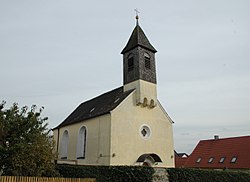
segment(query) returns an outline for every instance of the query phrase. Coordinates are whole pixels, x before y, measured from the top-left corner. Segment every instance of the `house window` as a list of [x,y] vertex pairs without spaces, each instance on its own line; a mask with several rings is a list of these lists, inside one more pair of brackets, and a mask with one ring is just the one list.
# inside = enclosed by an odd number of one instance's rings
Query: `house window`
[[79,131],[78,136],[77,150],[77,154],[76,155],[77,159],[83,159],[85,158],[86,146],[86,127],[84,126],[82,126]]
[[132,54],[130,54],[128,58],[128,70],[129,72],[134,70],[134,59]]
[[199,157],[196,161],[196,163],[200,163],[201,161],[201,157]]
[[214,159],[214,157],[211,157],[208,161],[208,163],[212,163]]
[[232,157],[231,161],[229,162],[233,163],[236,163],[237,157]]
[[67,130],[65,130],[62,137],[61,146],[61,152],[60,150],[61,155],[61,159],[67,159],[68,155],[68,147],[69,139],[69,135]]
[[144,57],[145,67],[147,69],[151,69],[151,64],[150,57],[148,53],[144,53]]
[[223,163],[225,161],[225,157],[221,157],[221,160],[220,158],[219,163]]

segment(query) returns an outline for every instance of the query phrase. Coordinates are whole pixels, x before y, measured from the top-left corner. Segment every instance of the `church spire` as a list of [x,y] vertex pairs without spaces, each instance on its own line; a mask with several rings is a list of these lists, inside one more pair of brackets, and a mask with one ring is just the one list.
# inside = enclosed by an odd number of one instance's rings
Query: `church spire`
[[158,52],[157,51],[150,43],[145,34],[139,25],[138,19],[139,19],[138,13],[136,16],[136,26],[133,31],[126,46],[125,47],[122,51],[121,54],[123,54],[138,46],[139,46],[153,52],[154,53]]
[[136,105],[143,105],[143,107],[149,106],[150,108],[154,108],[157,101],[157,96],[156,83],[157,85],[156,73],[155,56],[156,50],[150,43],[143,31],[139,25],[138,20],[138,13],[136,16],[136,25],[130,37],[128,42],[125,47],[120,54],[123,54],[123,74],[124,92],[132,89],[136,89]]

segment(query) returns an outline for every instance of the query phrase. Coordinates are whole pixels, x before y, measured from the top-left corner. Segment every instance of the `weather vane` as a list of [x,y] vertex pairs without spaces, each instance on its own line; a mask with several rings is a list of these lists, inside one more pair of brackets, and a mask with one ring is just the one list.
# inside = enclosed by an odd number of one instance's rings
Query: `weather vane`
[[136,20],[137,26],[139,24],[138,20],[139,18],[138,14],[140,13],[137,8],[133,10],[136,12]]

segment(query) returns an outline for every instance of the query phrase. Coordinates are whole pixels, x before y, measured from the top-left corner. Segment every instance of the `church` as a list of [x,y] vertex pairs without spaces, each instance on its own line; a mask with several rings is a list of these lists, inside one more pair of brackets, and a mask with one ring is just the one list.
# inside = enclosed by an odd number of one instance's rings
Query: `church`
[[64,163],[80,165],[140,165],[157,167],[174,167],[173,122],[158,100],[157,95],[156,62],[155,57],[156,50],[149,41],[138,22],[139,17],[136,15],[136,25],[126,45],[121,53],[123,56],[123,85],[82,103],[61,123],[53,129],[55,143],[58,156],[57,163]]

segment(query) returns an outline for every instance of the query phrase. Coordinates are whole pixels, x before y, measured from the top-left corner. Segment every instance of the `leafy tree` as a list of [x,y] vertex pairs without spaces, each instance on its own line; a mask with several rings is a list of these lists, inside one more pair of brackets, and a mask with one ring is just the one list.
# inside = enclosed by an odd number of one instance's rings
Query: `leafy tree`
[[48,128],[47,130],[47,117],[41,117],[42,110],[45,108],[38,109],[34,104],[30,109],[26,106],[20,108],[16,102],[8,109],[4,108],[5,104],[4,100],[0,105],[0,168],[4,175],[11,175],[34,176],[54,176],[58,175],[53,162],[55,155],[53,153],[54,149],[54,145],[52,137]]

